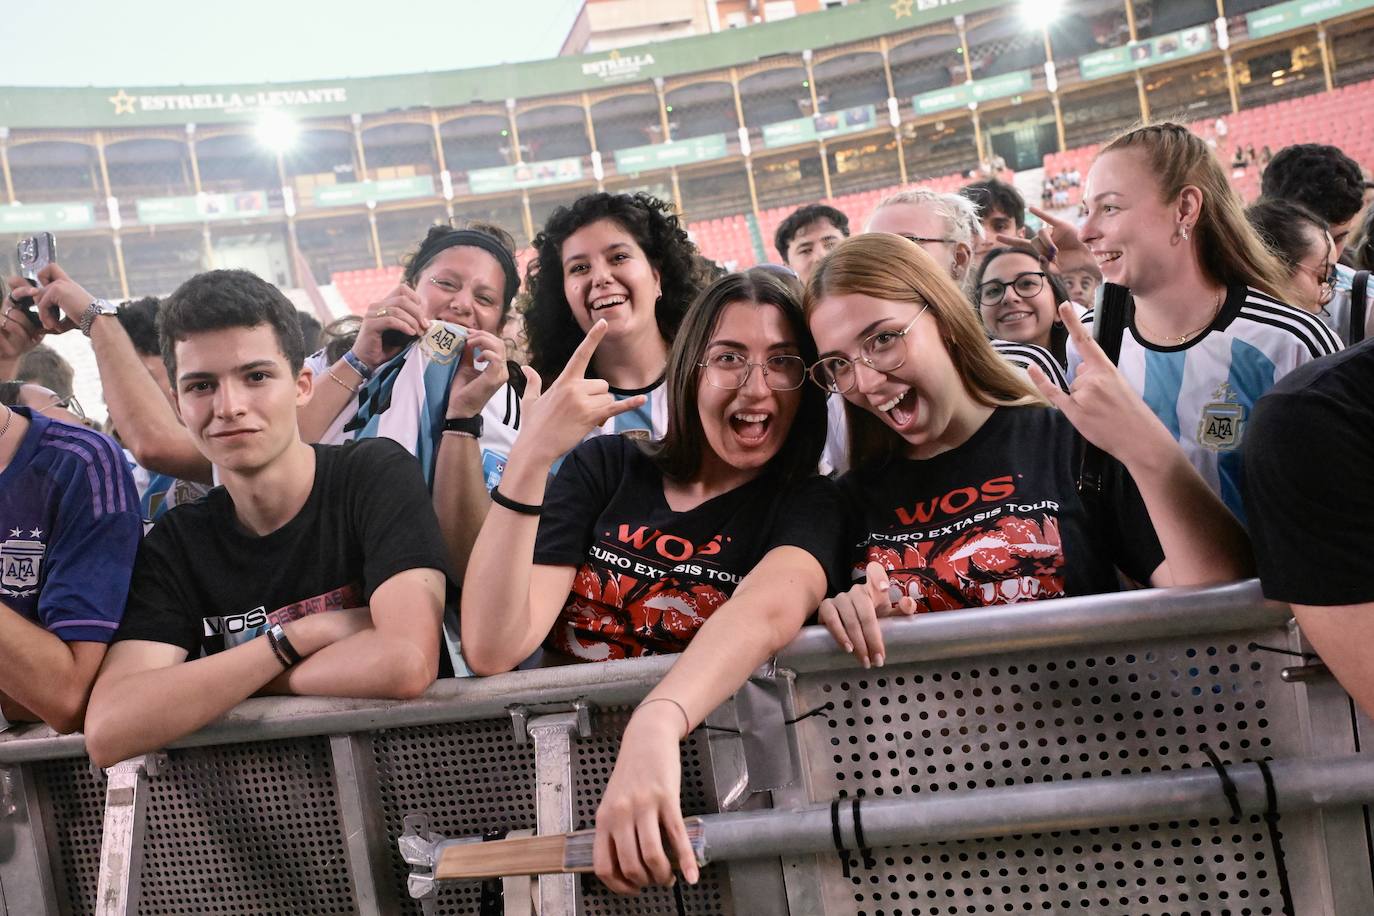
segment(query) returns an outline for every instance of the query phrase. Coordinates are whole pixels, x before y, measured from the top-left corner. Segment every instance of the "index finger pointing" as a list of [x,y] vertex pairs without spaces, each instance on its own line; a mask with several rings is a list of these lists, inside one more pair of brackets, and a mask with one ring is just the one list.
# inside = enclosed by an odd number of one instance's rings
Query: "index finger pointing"
[[582,341],[569,359],[563,371],[560,375],[558,381],[568,378],[576,379],[584,377],[592,356],[606,332],[607,324],[604,319],[599,319],[591,327]]

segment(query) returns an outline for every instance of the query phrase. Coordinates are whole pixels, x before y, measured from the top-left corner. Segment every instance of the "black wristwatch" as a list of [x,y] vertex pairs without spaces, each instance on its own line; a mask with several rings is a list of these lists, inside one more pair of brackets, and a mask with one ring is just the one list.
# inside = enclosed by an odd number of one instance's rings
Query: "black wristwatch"
[[484,427],[483,422],[483,416],[479,415],[465,418],[449,418],[445,420],[442,428],[444,432],[458,432],[477,438],[482,436]]

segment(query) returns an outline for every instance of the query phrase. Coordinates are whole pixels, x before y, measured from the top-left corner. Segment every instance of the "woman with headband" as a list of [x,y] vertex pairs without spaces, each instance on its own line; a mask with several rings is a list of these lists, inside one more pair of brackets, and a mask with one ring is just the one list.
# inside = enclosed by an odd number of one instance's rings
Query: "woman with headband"
[[462,229],[434,225],[406,265],[401,283],[366,310],[353,347],[326,369],[320,357],[314,399],[302,412],[302,435],[325,443],[378,436],[396,439],[420,460],[432,489],[456,577],[462,577],[472,542],[490,503],[486,491],[498,481],[520,425],[520,391],[525,377],[509,362],[500,332],[519,286],[512,238],[498,226],[476,223]]

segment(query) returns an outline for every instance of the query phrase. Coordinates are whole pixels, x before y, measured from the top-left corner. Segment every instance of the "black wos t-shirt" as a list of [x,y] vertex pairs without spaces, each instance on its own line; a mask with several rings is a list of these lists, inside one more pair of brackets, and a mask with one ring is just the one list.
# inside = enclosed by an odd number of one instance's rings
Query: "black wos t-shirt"
[[664,495],[662,474],[635,442],[624,436],[597,436],[568,454],[546,496],[534,553],[536,564],[574,566],[578,570],[566,602],[544,645],[581,661],[600,661],[645,655],[681,652],[710,615],[730,598],[739,583],[771,548],[796,545],[816,557],[832,586],[843,544],[841,527],[827,522],[841,516],[841,504],[834,483],[818,476],[786,488],[769,472],[682,513],[670,509]]
[[181,646],[193,657],[220,651],[253,639],[271,626],[320,612],[366,606],[378,586],[397,573],[416,568],[448,569],[441,534],[417,460],[390,439],[369,439],[336,446],[314,445],[316,460],[314,485],[301,511],[282,527],[260,538],[243,530],[237,521],[229,492],[220,486],[201,500],[171,509],[153,528],[142,543],[134,569],[127,610],[115,640],[148,640]]
[[1369,574],[1374,547],[1374,417],[1374,342],[1373,338],[1347,350],[1301,366],[1279,382],[1256,404],[1244,444],[1245,504],[1264,594],[1271,599],[1312,606],[1336,606],[1374,601],[1374,579]]
[[1140,495],[1122,465],[1109,459],[1099,517],[1090,518],[1076,487],[1078,435],[1062,412],[1048,407],[999,407],[965,444],[927,460],[897,459],[878,469],[853,471],[838,481],[853,513],[852,577],[863,582],[868,561],[878,561],[890,572],[892,583],[917,600],[919,611],[929,612],[1116,591],[1115,566],[1140,583],[1148,580],[1164,556]]

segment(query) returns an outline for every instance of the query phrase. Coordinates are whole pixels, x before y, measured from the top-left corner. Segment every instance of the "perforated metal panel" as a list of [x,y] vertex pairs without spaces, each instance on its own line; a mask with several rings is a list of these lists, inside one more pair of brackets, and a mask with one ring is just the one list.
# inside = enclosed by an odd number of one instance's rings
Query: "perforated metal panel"
[[[888,669],[809,676],[798,681],[803,705],[836,702],[834,718],[803,723],[815,800],[841,796],[905,796],[1196,767],[1206,762],[1198,744],[1206,741],[1225,762],[1301,754],[1294,688],[1279,679],[1283,658],[1247,648],[1251,635],[1158,642],[1147,649],[1126,647],[893,667]],[[1278,912],[1278,886],[1263,825],[1252,820],[1235,827],[1225,821],[1202,821],[935,844],[918,848],[875,850],[869,864],[851,856],[852,877],[844,879],[836,865],[826,879],[826,896],[834,911],[879,916],[1045,912],[1174,914]],[[1285,645],[1284,632],[1252,634],[1261,644]],[[1285,830],[1306,821],[1285,817]]]
[[148,782],[149,793],[140,915],[163,914],[350,914],[356,912],[337,807],[327,738],[302,739],[170,751],[168,768]]
[[[406,879],[410,869],[401,859],[394,840],[403,832],[403,818],[410,813],[425,813],[431,831],[450,837],[470,836],[490,829],[523,830],[536,827],[533,744],[517,747],[510,719],[389,730],[375,733],[373,746],[396,897],[404,902],[405,912],[420,913],[420,908],[406,894]],[[468,882],[443,886],[438,897],[439,913],[468,916],[478,911],[479,883]]]
[[[613,770],[622,734],[631,710],[618,709],[599,713],[595,718],[593,738],[574,740],[573,753],[575,796],[574,816],[579,830],[595,826],[595,814]],[[581,884],[585,916],[676,916],[677,910],[672,891],[658,888],[649,889],[634,897],[618,896],[608,891],[600,881],[589,875]],[[698,729],[682,747],[682,774],[681,805],[685,816],[715,812],[715,794],[710,782],[705,732]],[[703,868],[698,885],[682,887],[686,914],[726,916],[733,913],[728,897],[726,874],[719,865]]]
[[32,765],[31,771],[46,813],[52,846],[51,859],[59,905],[63,914],[87,914],[93,912],[97,890],[105,795],[105,780],[103,774],[96,776],[86,758],[40,762]]

